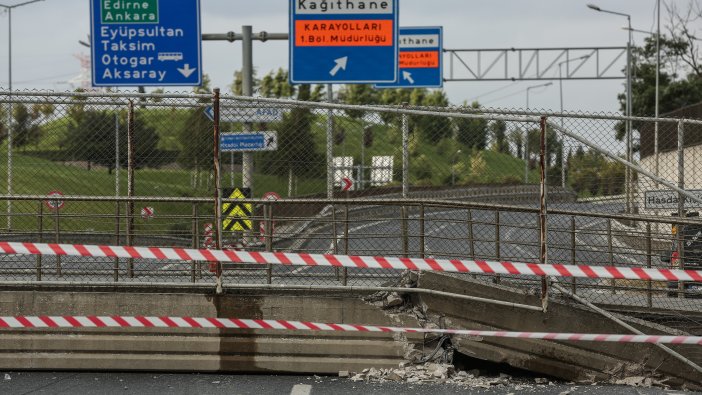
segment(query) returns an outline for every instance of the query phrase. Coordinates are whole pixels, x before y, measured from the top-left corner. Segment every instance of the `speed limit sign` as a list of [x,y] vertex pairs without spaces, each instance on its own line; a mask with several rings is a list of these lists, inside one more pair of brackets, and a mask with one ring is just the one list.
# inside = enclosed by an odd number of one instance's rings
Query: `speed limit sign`
[[44,201],[45,204],[49,209],[54,211],[62,209],[66,203],[61,199],[64,196],[62,192],[57,190],[55,190],[48,193],[47,195],[49,199]]

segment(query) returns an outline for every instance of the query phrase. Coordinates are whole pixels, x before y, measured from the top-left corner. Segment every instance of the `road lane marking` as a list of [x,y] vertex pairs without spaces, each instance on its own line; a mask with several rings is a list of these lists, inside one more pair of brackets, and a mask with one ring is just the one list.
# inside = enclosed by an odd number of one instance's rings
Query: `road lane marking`
[[294,386],[293,387],[290,394],[291,395],[309,395],[311,394],[312,386],[310,385],[302,384],[298,384]]

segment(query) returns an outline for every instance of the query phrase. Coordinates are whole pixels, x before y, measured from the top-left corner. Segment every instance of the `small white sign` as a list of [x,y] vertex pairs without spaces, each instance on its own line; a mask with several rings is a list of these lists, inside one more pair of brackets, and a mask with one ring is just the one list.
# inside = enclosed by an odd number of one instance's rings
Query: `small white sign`
[[[669,209],[678,210],[679,196],[677,192],[670,190],[656,190],[654,191],[646,191],[644,198],[644,207],[647,209]],[[702,208],[702,203],[693,200],[688,197],[685,197],[684,208]],[[702,190],[688,190],[688,192],[692,193],[702,200]]]

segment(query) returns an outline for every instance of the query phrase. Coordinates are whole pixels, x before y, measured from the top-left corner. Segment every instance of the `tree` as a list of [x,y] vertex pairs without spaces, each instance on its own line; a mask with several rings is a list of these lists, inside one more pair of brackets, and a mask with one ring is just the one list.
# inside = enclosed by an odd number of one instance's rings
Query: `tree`
[[[274,153],[262,153],[260,162],[264,172],[281,176],[286,176],[291,169],[297,176],[310,177],[320,176],[320,171],[324,168],[324,157],[315,150],[315,142],[312,130],[314,115],[309,108],[295,107],[288,113],[284,115],[284,119],[278,127],[279,135],[279,150]],[[297,90],[298,94],[297,99],[301,101],[309,101],[313,95],[310,85],[300,85]]]
[[[378,90],[373,88],[371,85],[363,84],[344,85],[339,92],[339,99],[346,104],[359,105],[371,105],[378,104],[380,100],[380,94]],[[344,110],[351,118],[359,119],[363,116],[365,112],[360,110]]]
[[506,121],[498,120],[491,123],[489,127],[493,143],[493,150],[501,153],[510,154],[510,149],[509,144],[506,133],[507,128]]
[[37,121],[40,116],[40,110],[36,107],[31,111],[23,103],[18,103],[13,106],[13,118],[14,118],[12,126],[13,140],[13,145],[16,147],[23,147],[30,144],[38,142],[41,136],[41,129]]
[[[87,162],[89,171],[94,163],[107,167],[109,174],[115,168],[116,156],[115,133],[119,136],[120,148],[120,154],[119,158],[120,166],[127,167],[128,163],[128,147],[127,122],[125,114],[120,115],[111,112],[86,110],[80,113],[79,117],[70,121],[67,130],[66,136],[62,144],[65,150],[71,154],[73,160]],[[134,152],[134,165],[136,169],[158,164],[158,147],[159,137],[154,127],[146,123],[140,113],[135,111],[134,122],[133,142]]]
[[[455,121],[457,129],[457,141],[468,147],[478,150],[484,150],[487,145],[488,125],[488,121],[484,119],[479,119],[459,118]],[[481,107],[477,101],[471,104],[470,107],[472,109],[471,114]],[[467,103],[464,103],[464,107],[467,107]]]
[[[668,34],[662,34],[660,38],[661,64],[659,81],[660,113],[664,114],[702,101],[702,60],[697,41],[691,28],[702,19],[702,8],[698,1],[689,1],[687,7],[682,8],[674,2],[668,8],[670,19],[667,26]],[[637,116],[651,116],[655,114],[655,90],[657,54],[656,47],[656,35],[645,38],[643,46],[632,48],[632,115]],[[625,124],[619,121],[615,128],[615,137],[621,141],[625,136]],[[626,110],[626,94],[622,93],[618,95],[621,111]],[[632,122],[632,128],[638,130],[641,126],[641,122]]]
[[212,121],[209,120],[204,113],[204,108],[196,108],[189,111],[188,116],[178,132],[178,139],[180,147],[180,151],[177,160],[180,165],[185,168],[190,170],[194,170],[197,176],[204,169],[208,169],[212,167],[213,163],[213,131]]
[[518,128],[514,128],[516,129],[511,130],[509,134],[509,142],[515,146],[515,153],[517,158],[524,159],[523,153],[524,143],[524,133]]

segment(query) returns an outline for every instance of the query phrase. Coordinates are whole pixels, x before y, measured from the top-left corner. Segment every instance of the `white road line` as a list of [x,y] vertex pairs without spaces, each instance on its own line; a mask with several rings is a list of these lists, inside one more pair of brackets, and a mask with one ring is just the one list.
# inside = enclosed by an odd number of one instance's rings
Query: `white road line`
[[298,385],[294,385],[290,393],[290,395],[310,395],[312,390],[312,386],[311,385],[301,384],[296,384]]

